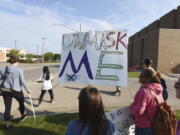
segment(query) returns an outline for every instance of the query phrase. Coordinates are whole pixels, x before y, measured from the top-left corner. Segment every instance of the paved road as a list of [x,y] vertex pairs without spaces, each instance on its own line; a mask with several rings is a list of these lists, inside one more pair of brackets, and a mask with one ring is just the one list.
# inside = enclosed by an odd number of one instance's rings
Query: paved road
[[[36,80],[40,77],[41,73],[42,73],[43,65],[39,66],[37,66],[25,67],[27,66],[23,67],[22,67],[24,71],[25,78],[27,81],[31,81]],[[51,73],[57,78],[58,76],[59,66],[57,65],[50,65],[48,66],[49,68]]]
[[[85,85],[73,84],[58,84],[54,89],[55,97],[57,101],[53,103],[49,103],[50,98],[48,94],[45,95],[44,102],[42,102],[42,106],[40,107],[36,107],[36,106],[40,92],[41,84],[34,82],[34,81],[38,79],[41,73],[43,65],[21,65],[24,71],[25,77],[26,78],[29,89],[32,90],[32,94],[33,102],[35,106],[36,113],[41,114],[51,114],[63,112],[71,112],[78,111],[78,101],[77,99],[79,92]],[[138,89],[140,85],[137,78],[133,79],[134,78],[129,78],[128,81],[128,86],[122,88],[122,95],[120,96],[116,96],[112,93],[115,89],[115,87],[96,86],[101,92],[105,108],[109,110],[113,108],[118,108],[120,107],[129,105],[132,101],[135,93]],[[173,87],[174,83],[176,79],[170,79],[166,78],[169,94],[169,98],[168,102],[171,104],[174,109],[180,109],[180,100],[175,99],[175,91]],[[53,74],[55,79],[53,83],[54,86],[57,82],[58,73],[59,69],[58,65],[49,65],[50,69],[50,70]],[[12,113],[17,116],[19,114],[17,110],[18,107],[17,102],[13,102],[13,104]],[[2,99],[2,97],[0,97],[0,117],[2,117],[2,112],[4,111],[4,107]],[[31,110],[31,108],[29,104],[29,101],[26,93],[25,92],[26,101],[27,111]]]

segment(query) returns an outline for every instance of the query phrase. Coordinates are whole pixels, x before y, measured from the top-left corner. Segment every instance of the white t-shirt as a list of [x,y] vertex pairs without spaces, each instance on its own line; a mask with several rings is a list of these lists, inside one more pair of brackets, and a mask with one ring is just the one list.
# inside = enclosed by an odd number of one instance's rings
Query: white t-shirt
[[46,80],[45,78],[46,76],[43,77],[43,73],[42,76],[41,74],[40,81],[42,81],[42,85],[41,89],[44,90],[48,90],[52,89],[52,84],[53,76],[50,72],[50,76],[49,80]]

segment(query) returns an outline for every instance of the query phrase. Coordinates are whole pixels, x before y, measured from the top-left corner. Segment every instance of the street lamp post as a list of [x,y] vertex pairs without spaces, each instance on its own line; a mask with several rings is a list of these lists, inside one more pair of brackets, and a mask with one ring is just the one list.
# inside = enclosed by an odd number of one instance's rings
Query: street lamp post
[[39,45],[37,45],[37,64],[39,61],[39,55],[38,57],[39,53]]
[[15,40],[14,39],[15,49],[17,49],[17,41]]
[[80,25],[80,33],[81,31],[81,23]]

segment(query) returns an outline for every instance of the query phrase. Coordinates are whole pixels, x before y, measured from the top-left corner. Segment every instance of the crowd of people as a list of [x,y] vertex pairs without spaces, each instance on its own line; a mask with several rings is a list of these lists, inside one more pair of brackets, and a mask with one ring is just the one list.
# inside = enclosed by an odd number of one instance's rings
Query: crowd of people
[[[139,76],[139,82],[141,85],[134,97],[134,100],[130,106],[130,109],[133,115],[135,126],[135,135],[157,135],[153,127],[153,122],[158,110],[159,106],[163,103],[168,99],[168,93],[166,83],[159,72],[156,72],[152,67],[152,59],[145,59],[144,62],[145,67],[142,71]],[[106,118],[103,106],[103,102],[100,94],[97,88],[90,86],[81,89],[78,99],[79,101],[79,117],[69,122],[67,128],[66,135],[112,135],[115,131],[114,125],[111,121]],[[19,105],[20,115],[21,113],[21,119],[23,119],[27,116],[25,112],[24,97],[22,90],[22,86],[29,95],[32,92],[27,88],[24,77],[22,69],[18,67],[18,58],[13,56],[9,60],[10,65],[1,69],[0,72],[0,91],[4,101],[5,109],[4,115],[5,127],[8,128],[11,126],[11,110],[12,98],[14,98],[18,101]],[[48,90],[50,97],[52,103],[55,100],[52,88],[52,84],[53,76],[50,72],[47,66],[45,66],[38,82],[42,83],[41,93],[39,99],[38,106],[41,105],[44,95]],[[175,84],[176,93],[176,97],[180,100],[180,77]],[[117,86],[115,91],[121,95],[120,86]]]

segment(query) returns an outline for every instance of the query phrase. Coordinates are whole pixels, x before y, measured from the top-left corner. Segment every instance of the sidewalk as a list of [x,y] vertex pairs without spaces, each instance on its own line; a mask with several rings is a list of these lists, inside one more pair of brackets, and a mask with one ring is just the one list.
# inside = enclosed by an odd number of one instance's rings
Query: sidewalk
[[[59,84],[53,89],[56,100],[55,102],[51,103],[49,102],[50,98],[48,93],[45,94],[44,101],[42,102],[42,106],[38,107],[36,107],[40,93],[41,84],[35,82],[29,81],[28,82],[29,87],[32,91],[32,97],[36,113],[39,114],[52,114],[66,112],[77,112],[78,110],[78,98],[77,100],[80,90],[86,85],[70,84]],[[94,86],[96,87],[100,90],[105,108],[107,110],[109,110],[126,106],[130,105],[133,100],[134,95],[140,86],[140,85],[137,78],[131,78],[129,79],[128,80],[128,87],[123,87],[121,96],[115,96],[113,92],[115,91],[115,87],[99,86]],[[179,104],[180,100],[175,99],[175,91],[173,87],[175,81],[168,78],[167,82],[169,94],[169,99],[168,101],[173,108],[176,109],[180,109],[180,105]],[[13,102],[12,109],[12,114],[16,117],[19,115],[17,102]],[[28,111],[30,115],[32,115],[30,103],[28,99],[28,97],[25,91],[24,91],[26,103],[27,111]],[[0,116],[2,119],[2,112],[4,111],[4,107],[2,97],[0,97]],[[55,85],[57,81],[56,79],[53,83],[53,85]]]

